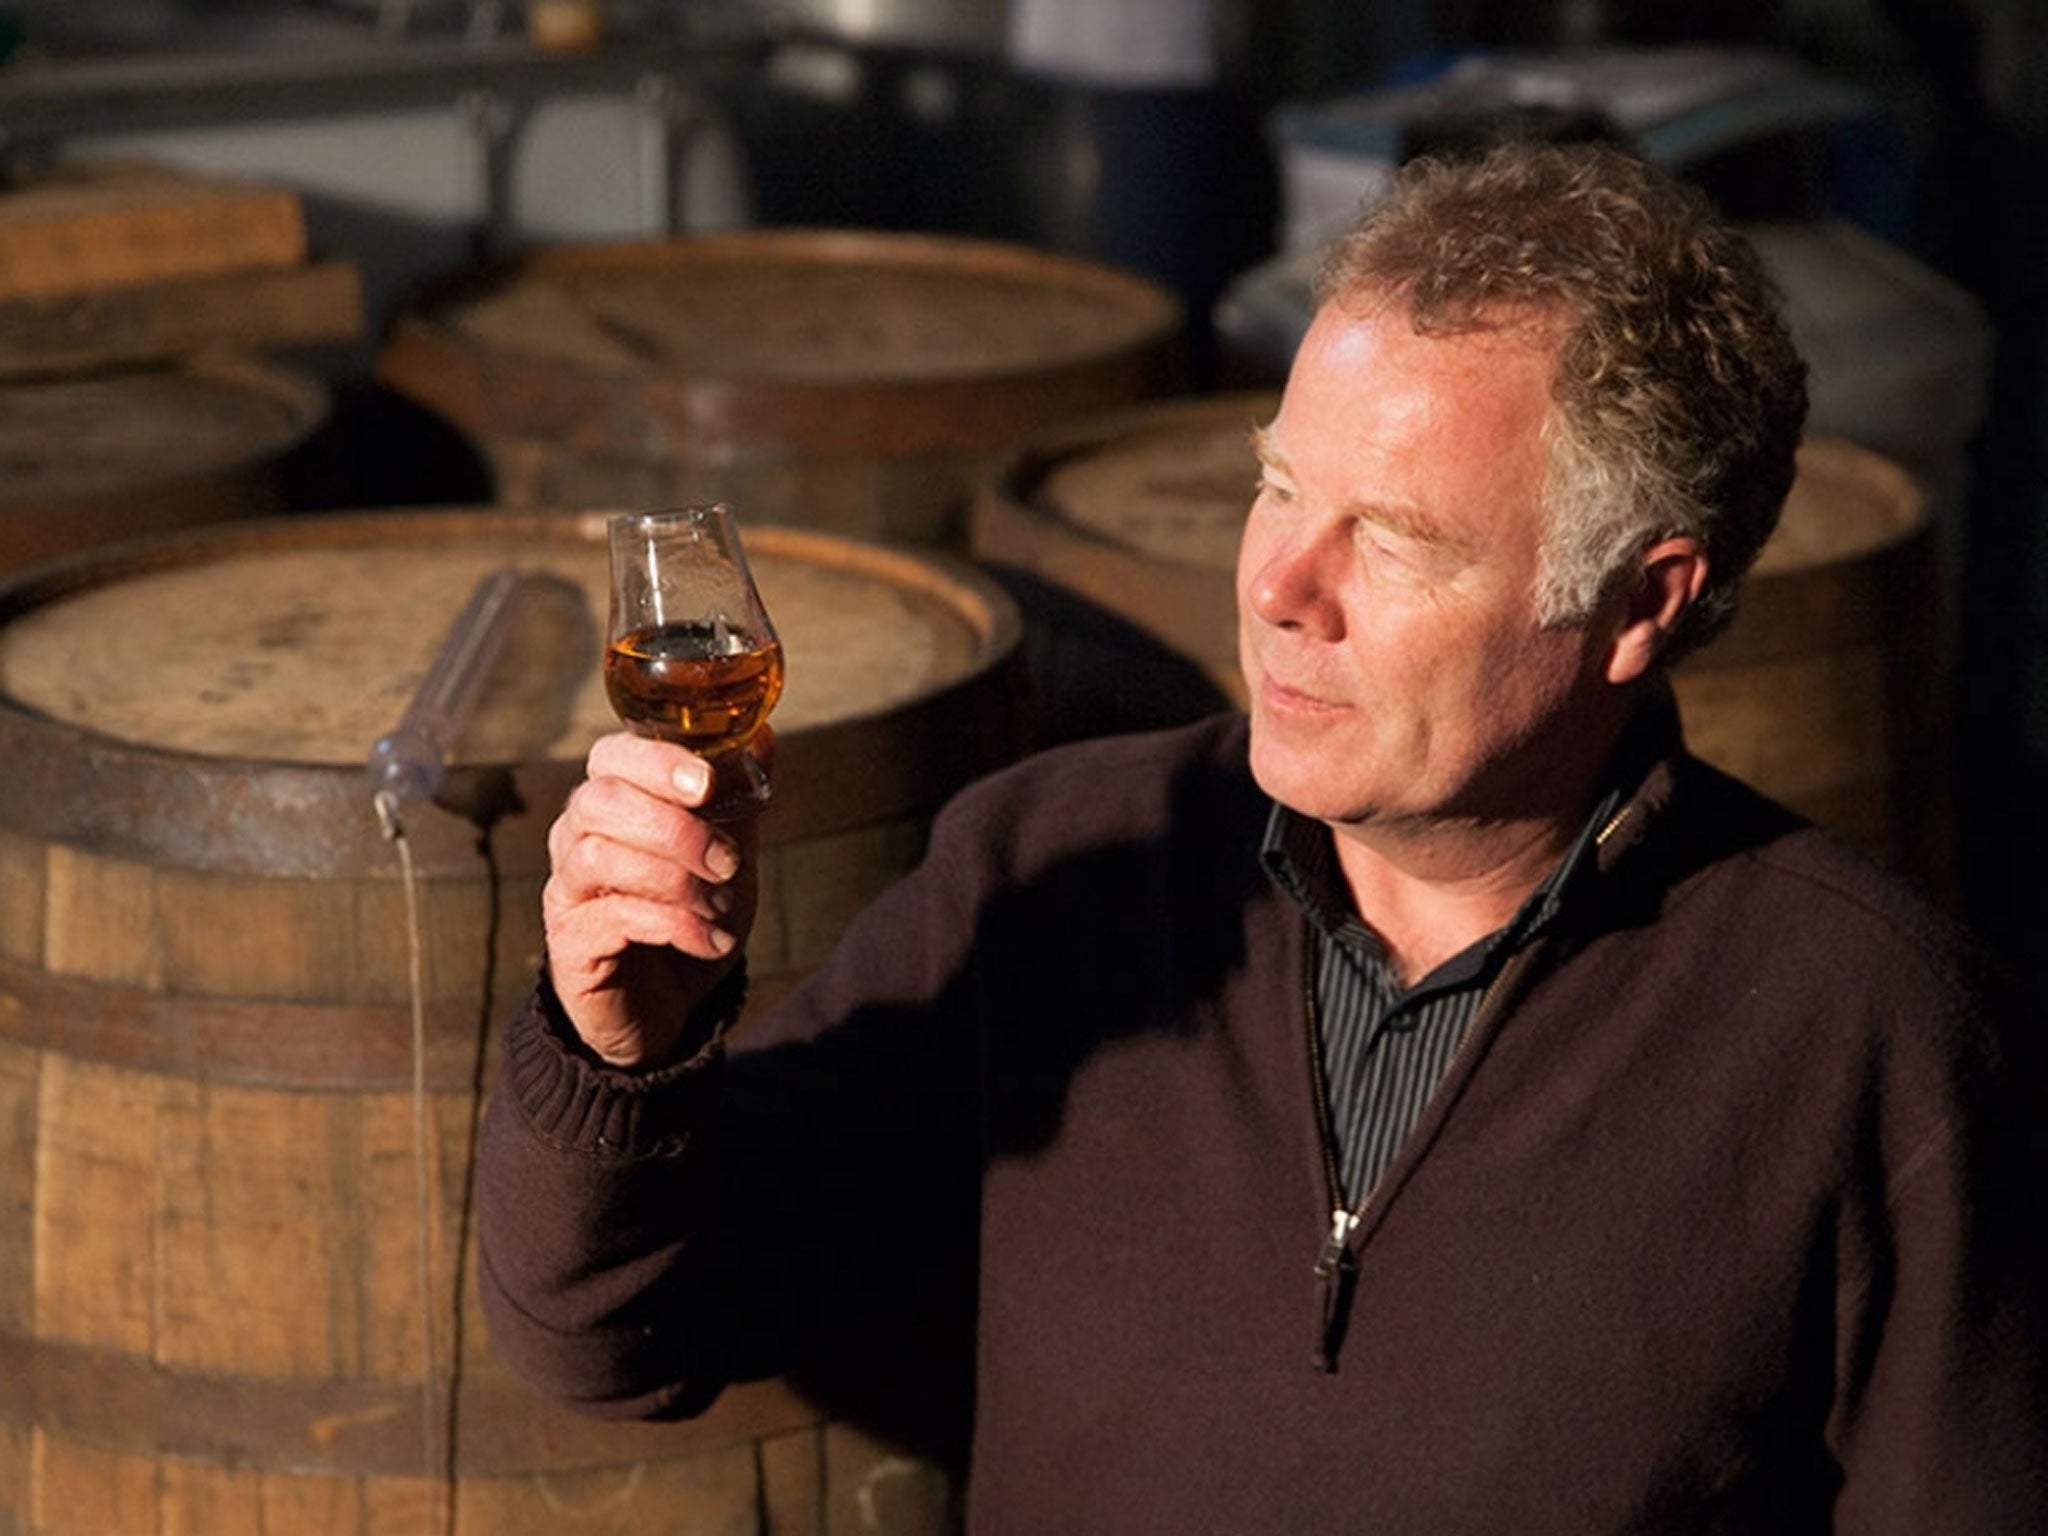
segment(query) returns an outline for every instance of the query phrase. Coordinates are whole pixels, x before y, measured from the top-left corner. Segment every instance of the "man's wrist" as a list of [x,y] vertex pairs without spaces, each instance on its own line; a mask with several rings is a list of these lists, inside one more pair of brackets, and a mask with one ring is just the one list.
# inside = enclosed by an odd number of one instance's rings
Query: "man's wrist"
[[506,1043],[507,1088],[540,1138],[564,1149],[602,1156],[637,1157],[675,1155],[686,1143],[700,1105],[713,1093],[723,1061],[723,1038],[742,1013],[748,988],[744,960],[735,963],[693,1011],[676,1047],[658,1063],[627,1067],[608,1062],[584,1042],[563,1008],[544,967],[528,1003],[513,1020]]

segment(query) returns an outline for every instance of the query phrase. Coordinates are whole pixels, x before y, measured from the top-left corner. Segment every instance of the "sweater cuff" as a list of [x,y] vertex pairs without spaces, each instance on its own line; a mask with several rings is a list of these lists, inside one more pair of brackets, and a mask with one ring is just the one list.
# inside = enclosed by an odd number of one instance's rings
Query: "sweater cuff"
[[746,967],[742,959],[694,1012],[685,1038],[702,1042],[694,1052],[672,1063],[644,1071],[610,1065],[587,1049],[566,1016],[543,969],[529,998],[512,1019],[506,1039],[506,1090],[540,1140],[554,1147],[600,1158],[626,1160],[675,1156],[684,1150],[701,1112],[715,1094],[724,1059],[723,1037],[741,1013],[747,989]]

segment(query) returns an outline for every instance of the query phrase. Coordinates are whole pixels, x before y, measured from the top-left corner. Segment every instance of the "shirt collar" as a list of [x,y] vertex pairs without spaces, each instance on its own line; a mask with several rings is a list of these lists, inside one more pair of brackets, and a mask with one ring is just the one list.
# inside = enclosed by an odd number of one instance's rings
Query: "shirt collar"
[[[1383,945],[1354,909],[1337,861],[1333,835],[1328,826],[1273,801],[1261,842],[1259,856],[1270,877],[1298,904],[1323,936],[1383,959]],[[1600,835],[1621,801],[1619,789],[1608,789],[1565,854],[1505,925],[1440,966],[1417,987],[1462,983],[1488,971],[1498,959],[1529,941],[1555,921]]]

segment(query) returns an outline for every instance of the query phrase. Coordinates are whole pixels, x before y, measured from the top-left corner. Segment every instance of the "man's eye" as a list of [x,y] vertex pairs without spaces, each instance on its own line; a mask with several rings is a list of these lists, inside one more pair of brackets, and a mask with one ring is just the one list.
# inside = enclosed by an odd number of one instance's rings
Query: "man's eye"
[[1417,573],[1423,568],[1422,552],[1414,542],[1375,524],[1360,522],[1354,534],[1359,551],[1378,568],[1392,572]]
[[1362,550],[1378,555],[1397,556],[1402,552],[1401,541],[1394,535],[1373,523],[1361,521],[1354,528],[1355,541]]
[[1269,478],[1261,477],[1255,486],[1255,494],[1283,502],[1291,502],[1294,498],[1294,493],[1291,487],[1276,482]]

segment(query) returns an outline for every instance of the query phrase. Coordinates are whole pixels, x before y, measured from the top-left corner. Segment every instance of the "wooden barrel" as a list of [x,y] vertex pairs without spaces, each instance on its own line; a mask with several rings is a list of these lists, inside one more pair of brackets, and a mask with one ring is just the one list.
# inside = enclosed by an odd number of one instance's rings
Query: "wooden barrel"
[[1060,419],[1108,409],[1170,388],[1182,318],[1176,299],[1154,283],[1094,264],[997,243],[936,236],[781,230],[550,250],[458,283],[399,321],[379,363],[381,377],[469,434],[494,467],[499,501],[516,506],[659,505],[723,498],[755,516],[851,534],[957,548],[973,479],[985,457]]
[[1941,582],[1935,530],[1919,482],[1889,458],[1839,439],[1814,439],[1800,449],[1799,470],[1780,524],[1745,586],[1735,621],[1724,635],[1678,668],[1673,678],[1691,749],[1914,877],[1934,895],[1953,900],[1955,840],[1949,696],[1944,681]]
[[1037,698],[1038,736],[1045,742],[1173,724],[1246,701],[1237,659],[1234,583],[1236,549],[1259,471],[1249,434],[1277,411],[1278,394],[1254,392],[1160,402],[1057,428],[1024,441],[981,479],[973,504],[971,550],[1019,601],[1026,620],[1026,652]]
[[[941,1530],[948,1486],[940,1469],[776,1382],[742,1385],[687,1425],[607,1425],[536,1402],[490,1358],[475,1310],[469,1176],[478,1102],[498,1056],[493,1036],[538,961],[545,829],[577,778],[587,741],[610,725],[595,667],[604,623],[605,547],[599,518],[448,510],[255,522],[121,546],[0,585],[0,1527],[25,1531],[433,1532],[442,1505],[460,1532],[862,1529],[854,1505],[925,1509],[914,1536]],[[763,824],[762,919],[751,954],[769,994],[823,956],[851,912],[915,859],[932,809],[959,784],[1011,755],[1017,616],[1000,591],[965,565],[758,525],[747,540],[789,656],[774,807]],[[363,764],[371,742],[396,722],[475,583],[506,563],[525,571],[514,628],[461,743],[440,804],[407,812],[420,922],[412,927],[397,848],[379,835]],[[420,937],[424,1093],[414,1097],[410,955]],[[415,1114],[425,1117],[427,1215],[418,1208]]]
[[[1745,587],[1737,619],[1727,634],[1677,669],[1673,679],[1692,749],[1920,880],[1938,895],[1952,892],[1953,819],[1945,757],[1947,706],[1940,683],[1939,570],[1930,522],[1915,480],[1885,457],[1838,439],[1815,439],[1801,447],[1798,476],[1779,527]],[[1236,649],[1235,552],[1257,470],[1247,431],[1277,410],[1277,395],[1250,393],[1164,403],[1049,432],[1022,445],[983,479],[975,498],[972,551],[995,572],[1024,571],[1028,649],[1050,736],[1154,725],[1199,709],[1204,701],[1172,659],[1207,679],[1214,701],[1245,702]],[[1033,595],[1041,586],[1095,617],[1066,621],[1063,632],[1039,620],[1060,610]]]
[[254,362],[217,356],[163,369],[0,384],[0,572],[13,571],[55,556],[172,529],[281,511],[286,507],[283,461],[325,421],[331,408],[326,390],[310,378]]

